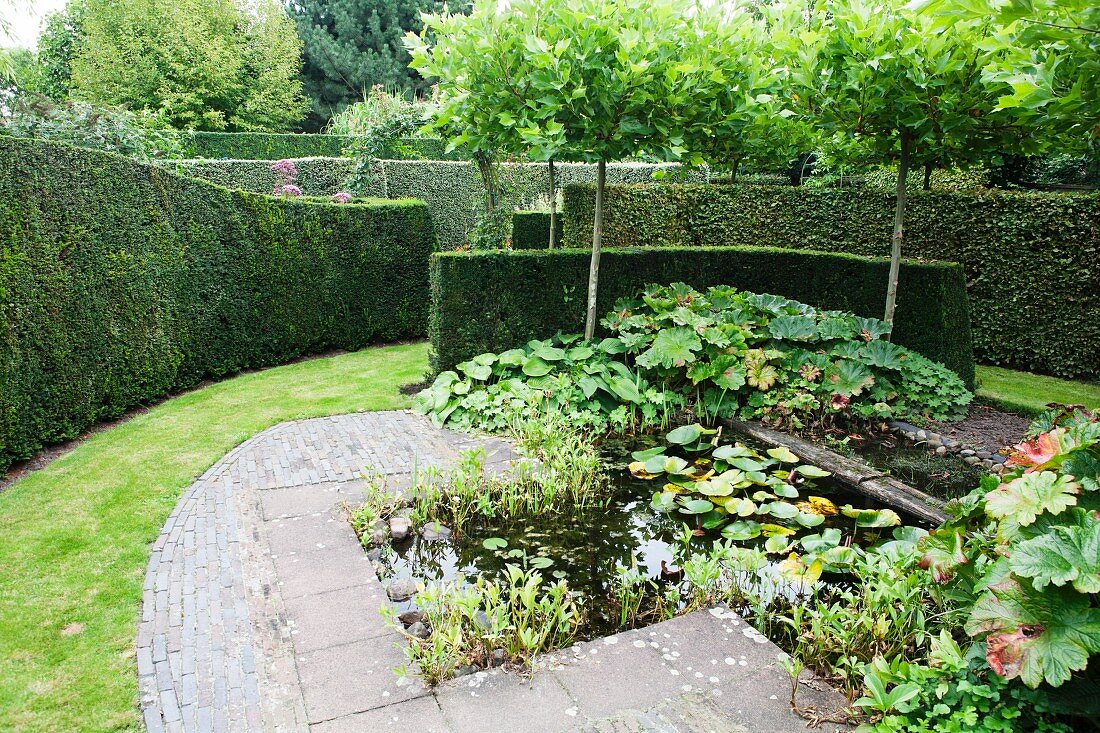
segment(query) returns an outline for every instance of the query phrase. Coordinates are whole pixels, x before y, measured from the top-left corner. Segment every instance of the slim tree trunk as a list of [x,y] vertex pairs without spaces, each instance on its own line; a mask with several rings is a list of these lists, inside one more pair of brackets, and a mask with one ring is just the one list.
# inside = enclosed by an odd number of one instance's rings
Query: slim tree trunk
[[598,277],[603,231],[603,205],[606,171],[606,164],[604,160],[600,160],[597,165],[597,181],[594,216],[593,234],[589,278],[587,315],[585,329],[585,339],[593,339],[596,321]]
[[900,140],[901,147],[896,190],[896,206],[891,251],[888,286],[884,319],[892,331],[893,327],[902,248],[904,233],[904,225],[906,206],[906,180],[909,169],[912,140],[908,134],[902,132]]
[[924,163],[924,169],[923,190],[928,191],[930,190],[931,175],[933,170],[933,165],[931,161]]
[[549,249],[554,249],[557,243],[556,238],[557,213],[556,204],[556,182],[555,167],[553,159],[548,160],[549,180],[550,218]]

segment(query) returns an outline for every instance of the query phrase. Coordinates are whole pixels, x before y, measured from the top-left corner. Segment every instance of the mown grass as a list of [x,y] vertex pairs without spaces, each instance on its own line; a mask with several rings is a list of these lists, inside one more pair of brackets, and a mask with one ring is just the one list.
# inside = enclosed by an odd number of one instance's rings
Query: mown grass
[[982,401],[1002,409],[1027,415],[1033,415],[1043,412],[1046,404],[1053,402],[1064,404],[1083,404],[1088,408],[1094,410],[1100,409],[1100,384],[1068,380],[1016,371],[992,366],[977,366],[978,387],[977,396]]
[[397,388],[420,379],[427,369],[427,345],[417,344],[377,348],[250,373],[171,399],[124,423],[96,435],[63,456],[0,493],[0,731],[139,731],[134,641],[140,609],[141,587],[150,547],[184,488],[236,445],[273,424],[290,419],[404,407],[409,401]]

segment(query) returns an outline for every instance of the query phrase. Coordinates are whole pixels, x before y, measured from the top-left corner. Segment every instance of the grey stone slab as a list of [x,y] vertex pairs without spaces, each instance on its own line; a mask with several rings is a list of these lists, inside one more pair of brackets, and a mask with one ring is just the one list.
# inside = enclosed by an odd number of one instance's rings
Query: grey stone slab
[[360,641],[392,633],[384,621],[383,610],[389,608],[385,592],[380,583],[375,581],[366,584],[289,599],[284,602],[291,635],[295,650],[301,654],[353,641]]
[[451,733],[451,729],[447,726],[435,698],[430,694],[407,701],[337,718],[310,726],[310,733],[372,733],[386,731],[402,731],[406,733]]
[[452,680],[438,687],[434,694],[445,719],[451,728],[462,733],[498,733],[502,731],[523,731],[527,733],[551,733],[572,730],[581,722],[576,703],[556,679],[549,675],[536,674],[529,679],[498,669]]
[[297,666],[309,723],[315,723],[398,703],[429,694],[429,690],[415,677],[400,681],[394,670],[405,662],[404,640],[395,633],[359,642],[355,642],[298,655]]
[[662,699],[691,691],[691,684],[679,671],[668,667],[645,629],[629,632],[575,646],[539,660],[548,675],[555,677],[575,700],[581,714],[592,719],[605,717],[625,709],[643,709]]
[[262,513],[265,521],[281,518],[294,517],[328,511],[344,502],[351,504],[361,501],[362,493],[361,481],[311,484],[292,488],[270,489],[259,492]]
[[355,586],[362,586],[375,580],[374,571],[365,553],[359,548],[353,548],[349,551],[313,552],[299,554],[275,556],[273,560],[278,578],[278,590],[284,600]]
[[275,556],[323,551],[329,552],[350,549],[362,552],[361,548],[345,512],[339,508],[307,515],[273,520],[266,523],[269,551]]

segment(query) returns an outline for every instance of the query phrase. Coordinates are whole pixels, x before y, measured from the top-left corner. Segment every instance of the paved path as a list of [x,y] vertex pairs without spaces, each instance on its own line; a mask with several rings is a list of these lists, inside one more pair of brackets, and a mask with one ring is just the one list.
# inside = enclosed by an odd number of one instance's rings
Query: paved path
[[[498,464],[514,457],[507,443],[437,429],[426,419],[404,412],[379,412],[283,423],[255,436],[214,465],[184,494],[155,544],[146,577],[137,651],[142,710],[148,731],[256,731],[327,733],[405,729],[422,733],[473,733],[484,731],[617,733],[631,731],[742,733],[804,731],[805,723],[788,709],[789,680],[776,661],[781,653],[730,612],[703,612],[548,655],[530,680],[496,670],[462,678],[430,690],[415,681],[400,685],[392,670],[404,661],[400,637],[382,622],[385,593],[346,519],[342,505],[361,499],[363,470],[385,475],[399,487],[418,466],[445,466],[455,461],[461,449],[483,445]],[[840,703],[838,695],[802,684],[798,703],[830,709]]]

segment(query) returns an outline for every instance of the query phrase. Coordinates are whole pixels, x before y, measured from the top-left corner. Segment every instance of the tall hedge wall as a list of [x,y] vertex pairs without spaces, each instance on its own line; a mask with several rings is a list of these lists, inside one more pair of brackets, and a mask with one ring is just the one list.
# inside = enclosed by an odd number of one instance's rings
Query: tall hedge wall
[[[1100,194],[984,192],[914,192],[908,207],[905,256],[962,262],[969,290],[975,353],[980,361],[1071,377],[1100,378]],[[763,245],[880,256],[888,253],[894,205],[891,193],[868,190],[816,189],[786,187],[689,185],[673,187],[608,187],[604,237],[606,246],[671,245]],[[594,193],[591,187],[571,187],[564,192],[564,244],[586,247],[590,238]],[[918,309],[923,295],[902,286],[897,307],[901,313]]]
[[[391,198],[406,197],[421,199],[426,202],[434,220],[441,249],[452,249],[463,244],[484,210],[484,188],[476,166],[469,162],[403,160],[397,161],[388,160],[383,162],[387,196]],[[549,188],[548,167],[544,163],[503,164],[501,175],[504,192],[503,207],[525,209],[542,202],[548,202]],[[607,165],[607,181],[617,183],[654,184],[653,172],[660,170],[670,174],[666,180],[701,182],[706,180],[707,170],[680,170],[678,166],[666,164],[619,163]],[[593,164],[556,164],[557,185],[561,186],[594,181],[596,168]]]
[[[511,245],[513,249],[548,249],[550,242],[550,212],[517,211],[513,214],[512,223]],[[559,216],[555,221],[556,241],[560,242],[562,238],[562,221]]]
[[[274,162],[266,160],[200,160],[166,161],[159,163],[162,167],[180,174],[204,179],[228,188],[238,188],[250,192],[271,193],[278,177],[270,170]],[[348,178],[355,170],[355,161],[347,158],[315,157],[292,159],[298,171],[296,183],[306,196],[328,196],[344,189]]]
[[408,201],[345,205],[315,204],[229,190],[116,156],[54,144],[0,138],[0,333],[0,467],[29,456],[44,445],[74,437],[96,420],[117,416],[132,407],[202,380],[333,348],[355,349],[369,343],[424,335],[427,321],[428,261],[434,241],[425,205]]
[[[356,137],[329,134],[192,132],[186,134],[184,145],[186,152],[195,158],[225,160],[276,160],[285,158],[340,157],[347,154],[346,149],[355,141]],[[467,154],[461,150],[447,151],[447,142],[438,138],[402,138],[388,145],[380,157],[391,159],[444,160],[467,160]]]
[[[432,368],[439,372],[482,352],[497,352],[560,331],[571,333],[583,331],[589,254],[580,250],[441,252],[431,258],[432,306],[429,333],[433,349]],[[618,248],[605,251],[601,260],[598,313],[610,312],[617,298],[636,295],[646,283],[685,282],[698,288],[724,283],[751,292],[777,294],[826,309],[848,310],[863,316],[879,316],[883,303],[889,260],[775,248],[723,247]],[[899,281],[911,307],[899,312],[893,340],[949,367],[973,386],[974,370],[963,268],[953,263],[904,262]]]

